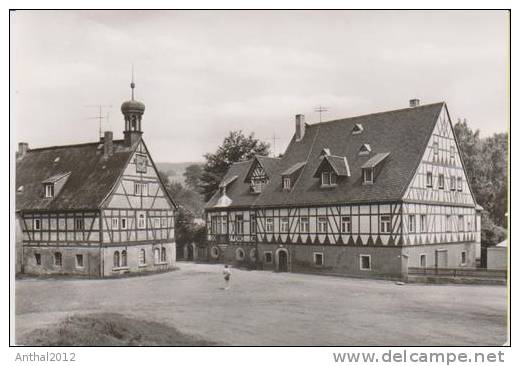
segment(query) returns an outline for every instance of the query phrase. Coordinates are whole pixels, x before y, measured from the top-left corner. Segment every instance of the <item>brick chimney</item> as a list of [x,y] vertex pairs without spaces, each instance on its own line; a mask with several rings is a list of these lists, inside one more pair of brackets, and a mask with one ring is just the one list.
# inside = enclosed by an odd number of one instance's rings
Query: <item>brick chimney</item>
[[420,104],[420,100],[418,99],[410,99],[409,104],[410,108],[418,107]]
[[24,142],[20,142],[18,145],[18,150],[16,154],[16,156],[19,160],[19,158],[23,158],[29,149],[29,147],[28,143]]
[[295,117],[295,137],[297,142],[301,141],[303,139],[305,132],[305,116],[302,114],[297,114]]
[[113,132],[111,131],[105,131],[103,140],[104,152],[104,157],[109,157],[113,155]]

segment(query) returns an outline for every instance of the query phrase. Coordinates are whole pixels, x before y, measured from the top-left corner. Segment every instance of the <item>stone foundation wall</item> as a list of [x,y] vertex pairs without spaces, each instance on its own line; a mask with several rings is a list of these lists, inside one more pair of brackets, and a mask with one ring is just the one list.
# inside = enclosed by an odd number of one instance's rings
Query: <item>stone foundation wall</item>
[[[173,241],[172,243],[150,244],[146,244],[126,246],[124,245],[106,247],[102,248],[102,265],[104,277],[123,275],[127,273],[157,271],[161,271],[174,268],[176,261],[176,245]],[[114,253],[118,250],[120,257],[120,266],[116,268],[114,261]],[[121,254],[126,249],[127,257],[127,261],[126,266],[123,266]],[[160,256],[161,248],[166,248],[166,261],[161,260]],[[145,257],[145,262],[140,264],[140,251],[144,249]],[[159,251],[159,260],[156,260],[154,253],[156,247]]]
[[[95,277],[100,277],[100,251],[99,247],[58,247],[54,246],[38,247],[23,246],[23,266],[25,274],[43,275],[62,274],[68,274]],[[61,266],[55,264],[55,253],[61,253]],[[83,255],[83,266],[78,265],[77,255]],[[37,264],[36,257],[38,254],[40,258],[40,264]]]

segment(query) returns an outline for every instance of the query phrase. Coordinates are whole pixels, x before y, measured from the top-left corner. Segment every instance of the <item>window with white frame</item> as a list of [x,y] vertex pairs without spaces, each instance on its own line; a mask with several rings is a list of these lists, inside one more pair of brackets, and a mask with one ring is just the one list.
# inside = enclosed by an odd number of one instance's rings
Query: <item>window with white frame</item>
[[433,151],[435,156],[437,156],[439,153],[439,145],[438,141],[434,141],[433,144]]
[[452,232],[451,221],[451,217],[450,215],[446,215],[445,219],[446,221],[446,232]]
[[367,184],[373,183],[373,169],[371,168],[364,168],[366,169],[362,169],[363,173],[363,183],[369,183]]
[[423,214],[420,217],[420,231],[423,233],[427,231],[427,215]]
[[242,235],[244,232],[244,224],[243,215],[239,214],[241,215],[236,214],[238,215],[235,215],[235,234],[240,235]]
[[458,176],[460,177],[457,177],[457,189],[458,191],[462,191],[462,177]]
[[122,250],[121,255],[121,267],[127,267],[127,252],[126,250]]
[[164,247],[162,247],[161,250],[161,260],[162,262],[166,262],[167,258],[166,252],[166,248]]
[[146,214],[144,213],[139,213],[138,215],[137,228],[140,229],[145,229],[146,227]]
[[314,264],[317,266],[323,266],[323,253],[319,252],[315,252],[314,255]]
[[54,195],[54,184],[46,184],[44,185],[45,189],[45,197],[48,198],[52,198]]
[[317,225],[318,227],[318,233],[326,233],[327,231],[327,218],[325,217],[318,217]]
[[450,189],[453,191],[457,190],[456,189],[456,178],[453,174],[451,177],[450,175]]
[[139,265],[145,265],[146,263],[146,254],[145,249],[140,249],[139,252]]
[[467,253],[466,251],[462,251],[461,254],[461,263],[462,265],[466,265],[467,263]]
[[284,218],[280,218],[280,232],[285,233],[289,232],[289,219],[286,217],[282,217]]
[[415,215],[408,215],[408,229],[410,233],[415,233],[416,229],[416,219]]
[[382,215],[380,218],[380,227],[381,233],[390,233],[391,229],[391,216],[389,215]]
[[464,230],[464,217],[463,215],[459,215],[458,218],[458,231],[463,232]]
[[119,229],[119,218],[115,217],[113,217],[111,221],[112,221],[112,229],[115,230]]
[[274,231],[274,222],[273,218],[266,218],[266,232],[271,233]]
[[257,234],[256,233],[256,215],[254,214],[250,214],[250,233],[253,235]]
[[120,266],[120,255],[119,251],[115,251],[113,255],[113,267],[115,268],[119,268]]
[[272,252],[270,251],[266,251],[268,252],[264,252],[264,262],[267,263],[272,263]]
[[428,187],[432,187],[433,185],[433,176],[432,172],[427,172],[426,175],[426,186]]
[[351,231],[351,217],[349,216],[342,216],[341,219],[341,232],[344,233],[350,233]]
[[75,218],[74,225],[75,230],[84,230],[84,218]]
[[308,233],[309,231],[309,218],[307,217],[302,217],[298,220],[300,221],[300,232],[304,233]]
[[121,218],[121,229],[127,229],[127,218]]
[[359,260],[360,258],[360,269],[363,270],[371,270],[371,256],[369,255],[360,255]]
[[283,189],[286,190],[290,190],[291,188],[291,179],[288,177],[284,177],[283,180]]
[[148,184],[146,183],[138,182],[134,182],[134,195],[139,196],[147,196],[148,194]]
[[61,267],[62,265],[62,256],[61,252],[56,252],[54,255],[54,265],[57,266]]
[[420,257],[420,267],[425,268],[426,268],[427,264],[427,258],[426,254],[421,254]]
[[444,189],[444,174],[439,174],[438,181],[438,188],[440,189]]
[[34,219],[33,222],[33,230],[41,230],[41,220],[39,219]]
[[81,254],[77,254],[76,257],[76,267],[81,268],[85,267],[84,266],[83,255]]
[[332,171],[323,171],[321,177],[321,185],[324,186],[333,186],[337,184],[337,178],[336,174]]
[[168,227],[168,218],[166,217],[162,217],[161,220],[161,227],[165,228]]
[[159,229],[161,226],[161,222],[160,217],[154,217],[153,222],[154,227],[155,229]]

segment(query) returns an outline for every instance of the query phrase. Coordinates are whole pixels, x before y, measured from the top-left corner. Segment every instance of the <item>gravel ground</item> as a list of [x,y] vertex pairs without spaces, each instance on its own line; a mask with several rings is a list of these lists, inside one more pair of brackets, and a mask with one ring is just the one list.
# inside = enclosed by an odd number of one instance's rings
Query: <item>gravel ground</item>
[[20,279],[16,281],[16,339],[22,339],[25,334],[60,322],[69,316],[102,312],[117,313],[142,320],[159,322],[171,326],[188,335],[226,345],[292,346],[297,345],[344,346],[381,345],[389,346],[432,345],[460,346],[467,345],[503,345],[507,340],[506,286],[453,285],[430,285],[414,284],[399,286],[389,281],[342,278],[325,276],[233,269],[230,289],[225,291],[221,265],[178,263],[179,270],[155,275],[107,280],[59,279]]

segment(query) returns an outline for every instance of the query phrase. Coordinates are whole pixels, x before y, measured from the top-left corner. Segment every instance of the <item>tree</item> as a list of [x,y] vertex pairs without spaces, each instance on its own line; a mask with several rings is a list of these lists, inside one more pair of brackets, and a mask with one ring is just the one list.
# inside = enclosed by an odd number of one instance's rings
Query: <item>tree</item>
[[203,172],[200,180],[199,187],[200,191],[204,196],[205,201],[208,201],[217,190],[220,182],[232,163],[244,161],[252,159],[255,155],[264,156],[269,155],[269,144],[256,139],[253,133],[246,137],[242,131],[232,131],[224,140],[215,153],[208,153],[204,155],[206,161],[203,167]]
[[473,132],[467,124],[467,120],[459,121],[453,126],[458,141],[465,166],[468,180],[476,200],[484,209],[482,216],[482,243],[486,245],[495,244],[504,238],[505,232],[504,228],[507,224],[506,218],[508,194],[507,165],[507,133],[501,133],[485,138],[480,138],[479,131]]
[[203,172],[202,167],[200,164],[193,164],[188,166],[183,174],[185,181],[186,186],[194,190],[199,190],[200,180]]

